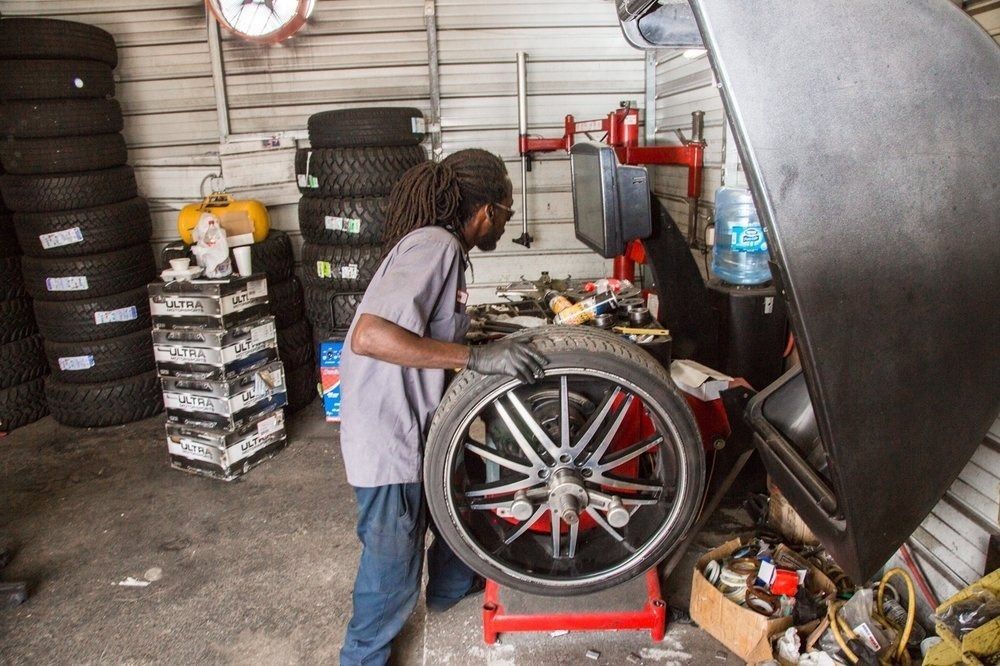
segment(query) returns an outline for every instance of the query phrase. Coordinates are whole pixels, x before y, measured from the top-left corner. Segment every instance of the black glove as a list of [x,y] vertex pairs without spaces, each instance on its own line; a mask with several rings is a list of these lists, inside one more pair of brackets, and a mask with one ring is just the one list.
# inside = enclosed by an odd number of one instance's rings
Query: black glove
[[502,340],[494,343],[470,347],[470,357],[466,368],[482,374],[489,375],[505,375],[518,378],[527,383],[532,383],[543,376],[543,367],[547,360],[528,343],[520,340]]

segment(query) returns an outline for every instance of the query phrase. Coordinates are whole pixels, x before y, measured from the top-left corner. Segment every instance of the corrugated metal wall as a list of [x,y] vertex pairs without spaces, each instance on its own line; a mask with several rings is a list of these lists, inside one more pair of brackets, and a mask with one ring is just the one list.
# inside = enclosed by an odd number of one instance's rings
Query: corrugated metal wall
[[509,240],[520,235],[521,215],[519,165],[517,145],[516,51],[528,53],[528,117],[530,133],[548,136],[561,136],[564,115],[572,114],[579,119],[601,118],[616,108],[621,100],[644,101],[644,54],[627,46],[619,31],[613,3],[603,0],[537,2],[533,0],[437,0],[441,76],[443,146],[445,154],[469,147],[481,147],[503,156],[513,180],[517,213],[497,251],[489,254],[473,253],[475,280],[470,289],[472,299],[487,301],[498,283],[521,277],[536,277],[544,269],[557,276],[593,277],[606,274],[608,263],[576,241],[573,231],[568,158],[554,154],[538,160],[529,176],[528,211],[534,243],[529,251]]
[[[127,115],[125,132],[142,191],[154,209],[156,248],[175,238],[175,215],[180,206],[199,198],[203,179],[220,171],[230,192],[260,199],[270,208],[273,226],[291,233],[297,253],[300,246],[293,167],[294,147],[305,144],[306,118],[315,111],[359,105],[414,105],[429,115],[431,100],[426,14],[436,6],[423,0],[319,0],[309,26],[286,44],[269,48],[251,45],[222,32],[219,48],[229,136],[223,136],[217,110],[210,41],[203,0],[0,0],[4,15],[43,15],[95,24],[114,34],[121,50],[118,96]],[[644,101],[643,55],[624,44],[611,0],[536,2],[529,0],[436,0],[444,154],[466,147],[482,147],[502,155],[511,169],[519,205],[515,55],[519,49],[529,53],[529,129],[540,134],[560,135],[563,115],[571,113],[582,119],[604,116],[623,100]],[[529,210],[536,242],[529,251],[509,241],[519,235],[520,210],[497,252],[474,258],[473,299],[489,299],[497,283],[550,270],[554,275],[595,276],[604,274],[607,263],[574,240],[567,158],[544,157],[530,176]]]
[[[986,440],[943,499],[912,537],[913,548],[940,597],[947,598],[960,587],[982,576],[990,535],[1000,533],[1000,422],[998,418]],[[701,230],[710,221],[715,189],[723,183],[746,186],[734,144],[727,142],[728,130],[720,97],[706,55],[697,51],[663,50],[656,53],[655,135],[660,142],[670,140],[674,129],[686,129],[690,124],[690,112],[705,110],[706,166],[703,198],[706,203],[698,216]],[[655,189],[682,229],[686,228],[687,208],[684,198],[686,181],[683,168],[659,167],[655,176]],[[1000,42],[1000,0],[965,2],[966,10]]]

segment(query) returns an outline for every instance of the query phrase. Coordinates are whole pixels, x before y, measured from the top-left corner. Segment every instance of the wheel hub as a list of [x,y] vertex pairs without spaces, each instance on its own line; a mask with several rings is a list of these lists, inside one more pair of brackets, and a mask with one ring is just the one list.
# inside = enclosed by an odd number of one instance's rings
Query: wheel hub
[[579,513],[588,506],[590,499],[587,489],[584,485],[583,478],[579,471],[571,467],[557,468],[551,475],[548,484],[548,504],[554,516],[558,516],[569,525],[576,525],[579,521]]

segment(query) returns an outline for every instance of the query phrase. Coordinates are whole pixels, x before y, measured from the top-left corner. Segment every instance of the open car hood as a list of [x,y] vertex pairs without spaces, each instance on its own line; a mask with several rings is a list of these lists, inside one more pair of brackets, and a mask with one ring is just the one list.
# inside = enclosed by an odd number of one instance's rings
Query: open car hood
[[[859,582],[873,575],[928,514],[980,444],[1000,406],[1000,173],[1000,49],[987,33],[949,0],[914,0],[910,2],[742,0],[691,0],[690,6],[713,67],[760,216],[768,234],[777,286],[786,299],[802,362],[802,378],[788,377],[760,395],[755,415],[758,448],[774,481],[846,572]],[[674,44],[649,38],[672,33],[669,27],[637,29],[640,22],[655,20],[656,5],[622,25],[631,42],[646,48]],[[811,428],[767,426],[767,415],[779,417],[795,404]],[[810,436],[826,456],[811,456],[795,437]],[[797,385],[805,401],[793,398]]]

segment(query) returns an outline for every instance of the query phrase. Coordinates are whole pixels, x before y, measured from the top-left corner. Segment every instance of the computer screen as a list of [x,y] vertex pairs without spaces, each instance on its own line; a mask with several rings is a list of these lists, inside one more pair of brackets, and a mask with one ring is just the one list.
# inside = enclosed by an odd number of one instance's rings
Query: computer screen
[[574,210],[576,218],[576,233],[578,238],[602,254],[607,243],[606,230],[606,209],[605,174],[602,169],[600,154],[595,153],[578,153],[572,155]]

